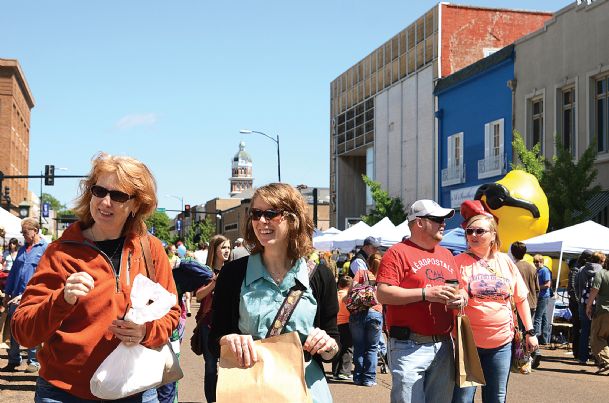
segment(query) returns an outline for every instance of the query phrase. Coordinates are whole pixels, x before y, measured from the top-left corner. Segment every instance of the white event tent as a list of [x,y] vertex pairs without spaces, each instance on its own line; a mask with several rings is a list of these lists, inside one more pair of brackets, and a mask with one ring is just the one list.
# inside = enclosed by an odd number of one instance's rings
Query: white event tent
[[4,228],[5,232],[5,239],[8,240],[11,238],[16,238],[22,242],[23,242],[23,237],[21,233],[21,219],[10,213],[4,209],[0,207],[0,227]]
[[[551,254],[559,255],[559,261],[562,261],[564,254],[579,255],[586,249],[594,251],[601,251],[604,253],[609,253],[609,228],[592,221],[587,221],[582,223],[534,237],[527,240],[523,241],[527,248],[527,253],[533,254],[538,253],[546,255]],[[561,265],[559,264],[557,276],[557,289],[560,276]]]
[[365,238],[369,236],[371,229],[371,227],[364,222],[361,221],[345,230],[341,233],[336,235],[332,240],[333,244],[332,249],[338,249],[344,252],[348,252],[354,249],[356,245],[362,245]]

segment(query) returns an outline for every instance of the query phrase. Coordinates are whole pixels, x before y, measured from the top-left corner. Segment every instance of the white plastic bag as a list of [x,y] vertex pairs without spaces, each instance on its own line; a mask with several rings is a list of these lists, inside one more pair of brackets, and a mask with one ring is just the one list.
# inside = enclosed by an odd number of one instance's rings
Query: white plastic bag
[[[160,385],[162,380],[168,354],[164,349],[170,349],[167,344],[157,350],[147,348],[141,345],[127,345],[121,342],[114,351],[103,361],[90,380],[90,388],[93,395],[101,399],[112,400],[121,398],[135,394]],[[159,319],[166,315],[177,302],[176,295],[168,292],[165,288],[139,273],[134,280],[131,292],[131,299],[132,307],[125,316],[125,319],[140,324]]]

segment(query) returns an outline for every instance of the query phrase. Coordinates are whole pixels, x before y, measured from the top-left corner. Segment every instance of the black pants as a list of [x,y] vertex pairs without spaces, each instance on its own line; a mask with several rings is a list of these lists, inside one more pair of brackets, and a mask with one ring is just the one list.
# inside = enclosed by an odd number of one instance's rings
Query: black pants
[[346,375],[351,375],[353,364],[353,345],[352,338],[348,322],[344,324],[338,325],[341,347],[339,352],[332,361],[332,371],[334,376],[338,376],[339,374]]
[[574,357],[579,357],[579,345],[580,331],[581,327],[578,308],[578,303],[576,298],[570,295],[569,300],[569,309],[572,314],[571,322],[573,326],[571,333],[571,340],[569,340],[572,344],[572,349]]

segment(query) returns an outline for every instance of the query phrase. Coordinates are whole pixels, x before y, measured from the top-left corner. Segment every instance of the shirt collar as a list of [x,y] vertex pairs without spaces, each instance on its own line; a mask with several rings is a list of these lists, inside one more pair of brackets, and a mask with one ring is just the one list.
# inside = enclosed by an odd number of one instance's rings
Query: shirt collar
[[[245,281],[245,286],[249,286],[253,282],[265,277],[268,273],[265,268],[262,261],[262,257],[260,253],[249,256],[247,267]],[[296,271],[295,279],[302,284],[305,288],[309,288],[309,280],[307,263],[304,258],[299,258],[289,272]]]

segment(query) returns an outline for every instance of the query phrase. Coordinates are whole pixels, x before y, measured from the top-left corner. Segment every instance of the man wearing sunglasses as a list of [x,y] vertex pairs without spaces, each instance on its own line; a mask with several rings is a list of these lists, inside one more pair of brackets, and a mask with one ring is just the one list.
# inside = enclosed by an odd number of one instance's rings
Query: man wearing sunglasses
[[389,350],[392,381],[391,402],[451,402],[454,383],[454,360],[450,333],[454,322],[452,310],[466,304],[467,295],[457,290],[457,267],[450,251],[440,246],[445,226],[445,220],[454,215],[454,210],[443,208],[432,200],[418,200],[409,209],[408,218],[411,234],[410,238],[391,247],[383,256],[377,278],[377,299],[386,306],[386,320],[390,335]]

